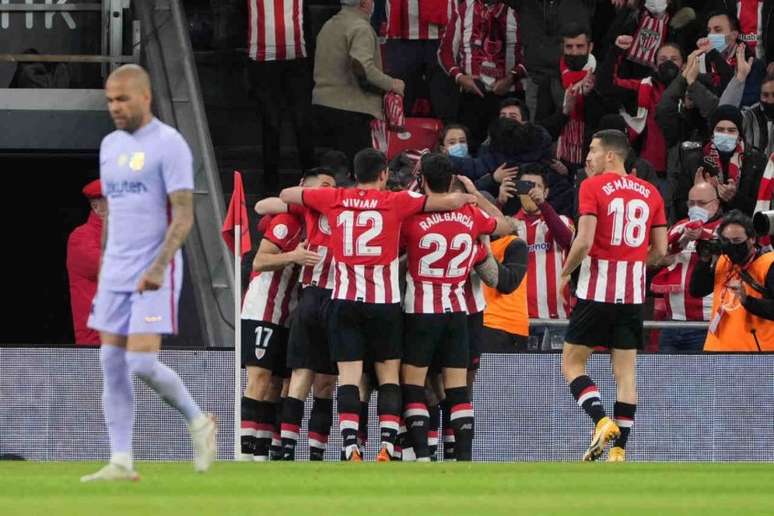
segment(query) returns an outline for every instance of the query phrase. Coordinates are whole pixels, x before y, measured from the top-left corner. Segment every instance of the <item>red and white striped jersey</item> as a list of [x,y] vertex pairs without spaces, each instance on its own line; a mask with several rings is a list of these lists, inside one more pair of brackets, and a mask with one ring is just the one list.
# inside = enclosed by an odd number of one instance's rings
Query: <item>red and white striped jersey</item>
[[423,195],[408,191],[394,192],[371,189],[349,188],[310,188],[303,191],[303,204],[325,215],[332,224],[331,230],[330,247],[335,263],[334,287],[332,297],[336,299],[374,303],[400,303],[398,255],[401,225],[404,219],[423,210],[426,199]]
[[467,312],[467,305],[464,293],[464,286],[478,250],[476,241],[481,234],[489,235],[496,229],[496,220],[488,216],[479,207],[467,205],[455,211],[419,214],[405,220],[401,229],[407,251],[406,293],[404,300],[404,313],[437,314],[451,312]]
[[250,59],[261,62],[268,61],[281,61],[298,59],[307,57],[303,26],[304,20],[304,0],[247,0],[248,8],[248,54]]
[[[569,300],[566,294],[559,289],[561,273],[567,253],[555,241],[545,221],[539,214],[534,216],[527,214],[524,210],[520,210],[515,216],[516,222],[516,235],[527,243],[528,249],[527,294],[529,318],[562,319],[567,318],[569,311]],[[574,232],[574,225],[570,219],[560,215],[560,219],[568,228]]]
[[389,39],[431,40],[440,39],[445,24],[452,17],[453,2],[446,0],[386,0],[387,35]]
[[763,18],[763,12],[764,0],[739,0],[736,2],[737,8],[736,13],[740,28],[739,35],[739,39],[755,50],[757,58],[764,58],[765,50],[764,45],[759,44],[762,40],[764,23]]
[[334,284],[334,276],[333,272],[334,262],[332,255],[329,251],[331,231],[327,216],[312,209],[297,205],[290,205],[289,211],[305,221],[306,240],[307,244],[306,249],[317,253],[322,257],[313,267],[302,266],[299,279],[302,286],[314,286],[331,290]]
[[[266,322],[287,327],[290,314],[297,304],[298,298],[298,290],[297,286],[299,271],[299,267],[294,264],[275,271],[266,271],[253,274],[243,302],[241,318]],[[295,249],[301,239],[302,229],[300,220],[293,215],[286,213],[273,216],[267,226],[263,238],[273,243],[284,253]]]
[[[463,288],[463,293],[466,306],[466,312],[469,314],[476,314],[484,311],[486,307],[486,302],[481,279],[475,269],[471,269]],[[473,261],[473,267],[488,256],[488,251],[486,246],[479,241],[477,244],[478,249],[475,257]]]
[[595,216],[597,221],[593,244],[588,256],[582,261],[576,292],[577,298],[605,303],[642,304],[645,298],[645,266],[652,227],[667,226],[663,200],[655,186],[634,176],[625,176],[612,172],[606,172],[587,178],[581,183],[579,193],[579,216]]
[[[651,288],[654,292],[663,293],[667,318],[673,320],[709,321],[711,316],[712,300],[712,293],[701,299],[691,296],[689,292],[690,279],[694,269],[699,260],[696,250],[696,241],[689,241],[684,247],[680,244],[680,240],[687,227],[692,222],[688,219],[684,219],[674,224],[670,229],[668,235],[669,248],[667,255],[674,258],[674,263],[663,269],[654,277]],[[705,238],[713,238],[721,221],[719,218],[701,225]]]
[[454,7],[450,21],[443,34],[439,45],[438,56],[440,65],[453,80],[462,74],[470,75],[478,80],[483,76],[497,80],[505,77],[507,73],[517,72],[523,60],[517,12],[503,3],[489,5],[480,0],[463,0],[457,4],[452,1]]

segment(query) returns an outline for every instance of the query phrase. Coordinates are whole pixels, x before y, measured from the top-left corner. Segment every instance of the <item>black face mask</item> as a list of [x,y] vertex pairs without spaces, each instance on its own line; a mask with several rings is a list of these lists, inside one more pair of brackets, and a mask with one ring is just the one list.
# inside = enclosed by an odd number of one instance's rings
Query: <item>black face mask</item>
[[665,61],[658,66],[657,75],[657,79],[663,84],[668,86],[680,73],[679,67],[675,63],[671,61]]
[[774,103],[769,103],[761,102],[760,105],[764,113],[768,119],[773,120],[774,120]]
[[572,71],[581,71],[588,61],[588,55],[587,54],[583,55],[564,55],[564,61],[568,68]]
[[747,242],[737,243],[732,243],[728,241],[724,241],[722,245],[722,251],[734,264],[739,265],[744,264],[748,259],[750,252]]

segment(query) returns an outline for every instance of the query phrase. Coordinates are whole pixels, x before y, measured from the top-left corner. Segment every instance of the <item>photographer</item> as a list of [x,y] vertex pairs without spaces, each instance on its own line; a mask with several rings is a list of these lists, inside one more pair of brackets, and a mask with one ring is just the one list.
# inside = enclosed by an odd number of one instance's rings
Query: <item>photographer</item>
[[756,243],[756,235],[751,218],[735,209],[723,217],[718,229],[719,239],[698,247],[700,259],[691,276],[690,294],[695,297],[702,297],[712,293],[713,299],[709,330],[704,347],[704,351],[730,351],[741,352],[774,351],[774,252],[763,253]]
[[[696,249],[701,242],[718,238],[716,231],[721,221],[722,212],[719,199],[715,190],[709,183],[699,183],[689,190],[687,205],[689,217],[679,221],[672,226],[668,233],[668,248],[667,255],[661,262],[665,267],[656,274],[650,287],[654,293],[663,295],[667,320],[690,321],[709,321],[711,316],[712,296],[708,295],[703,297],[692,297],[689,292],[690,279],[699,259]],[[702,350],[707,333],[706,329],[682,329],[662,329],[659,344],[659,351],[665,353]]]

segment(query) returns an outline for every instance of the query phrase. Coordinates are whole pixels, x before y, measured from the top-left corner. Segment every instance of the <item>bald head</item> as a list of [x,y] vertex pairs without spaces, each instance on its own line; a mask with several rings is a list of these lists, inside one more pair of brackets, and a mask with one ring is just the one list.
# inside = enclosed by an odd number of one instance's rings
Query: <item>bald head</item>
[[689,208],[694,207],[704,208],[708,213],[710,219],[718,212],[720,206],[718,197],[715,188],[711,183],[704,182],[702,183],[697,183],[690,189],[688,197],[688,204]]
[[151,92],[150,79],[147,72],[140,66],[135,64],[127,64],[118,68],[111,73],[106,82],[105,91],[109,112],[117,129],[133,132],[148,123],[152,118],[150,106],[151,102]]

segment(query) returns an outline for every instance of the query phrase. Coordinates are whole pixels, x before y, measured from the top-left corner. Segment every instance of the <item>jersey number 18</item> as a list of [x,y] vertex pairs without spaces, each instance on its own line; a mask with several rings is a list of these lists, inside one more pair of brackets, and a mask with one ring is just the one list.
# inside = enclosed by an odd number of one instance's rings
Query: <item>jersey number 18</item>
[[624,199],[620,198],[614,198],[608,206],[608,215],[613,215],[613,228],[611,242],[611,246],[619,246],[623,243],[631,247],[639,247],[644,241],[646,237],[646,232],[647,222],[649,218],[649,206],[642,199],[635,199],[625,202]]

